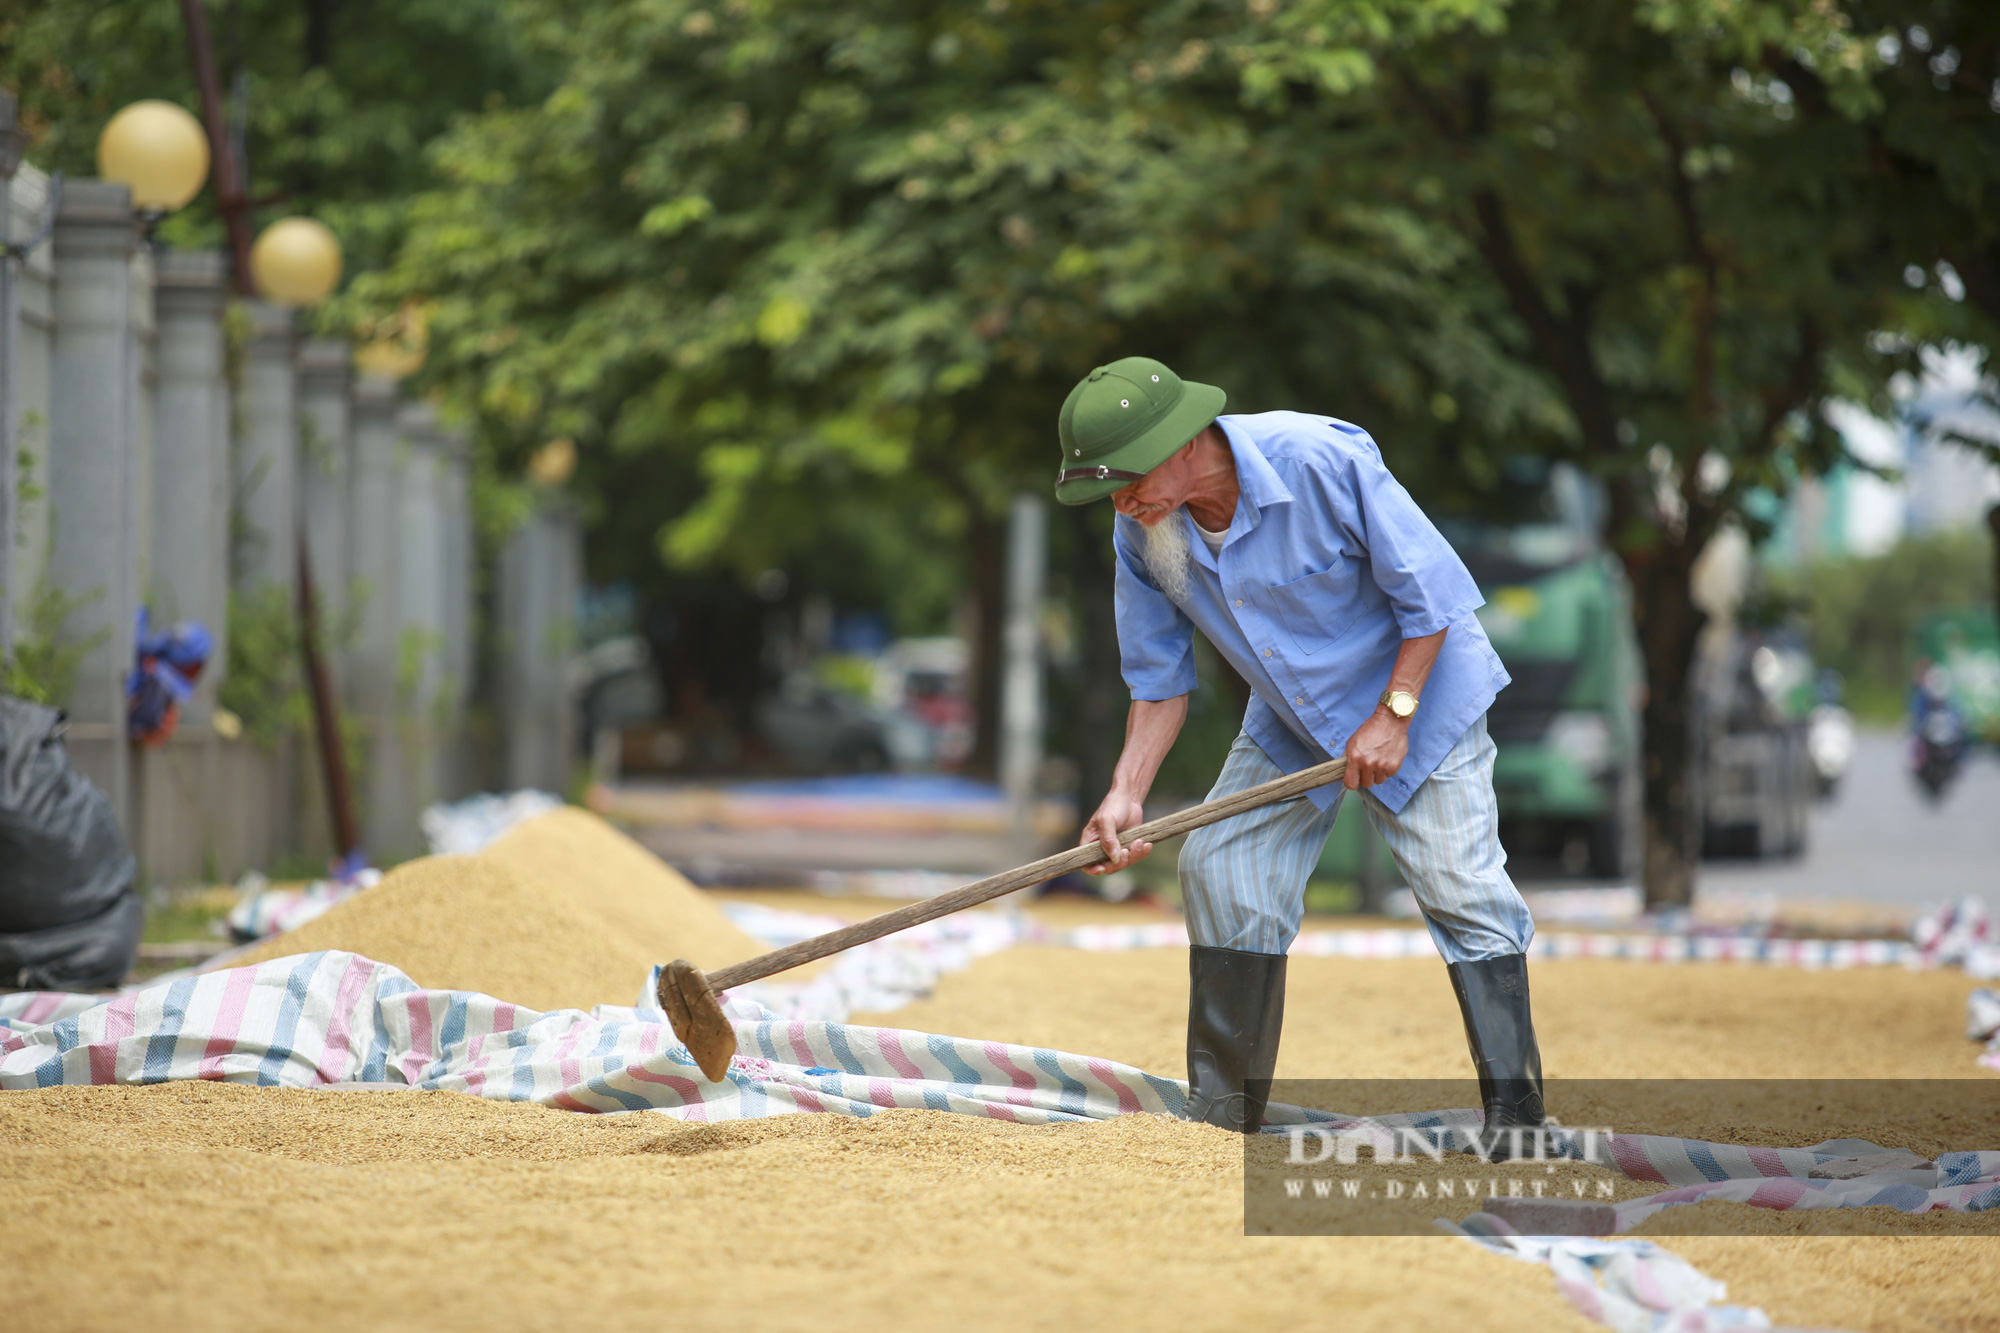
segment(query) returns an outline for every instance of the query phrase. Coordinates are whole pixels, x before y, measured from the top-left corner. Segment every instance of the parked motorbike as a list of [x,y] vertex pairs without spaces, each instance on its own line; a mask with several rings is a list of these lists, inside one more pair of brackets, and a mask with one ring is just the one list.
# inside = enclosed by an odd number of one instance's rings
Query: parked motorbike
[[1831,799],[1851,764],[1855,747],[1856,732],[1852,715],[1842,704],[1843,684],[1840,674],[1830,668],[1823,668],[1818,672],[1816,684],[1818,702],[1809,715],[1807,731],[1807,749],[1818,797],[1823,800]]
[[1813,710],[1808,722],[1807,747],[1813,770],[1816,794],[1823,800],[1831,799],[1851,764],[1855,746],[1855,728],[1852,716],[1844,706],[1823,704]]

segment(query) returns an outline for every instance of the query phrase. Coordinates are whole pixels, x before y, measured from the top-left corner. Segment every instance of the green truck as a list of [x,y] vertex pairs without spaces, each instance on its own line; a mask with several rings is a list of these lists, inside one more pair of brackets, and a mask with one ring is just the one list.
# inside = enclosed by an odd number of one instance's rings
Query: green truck
[[[1586,479],[1572,467],[1523,460],[1481,511],[1439,519],[1438,526],[1457,549],[1487,599],[1478,617],[1513,680],[1488,712],[1488,727],[1498,749],[1494,778],[1503,844],[1513,859],[1559,863],[1567,872],[1611,879],[1636,872],[1639,832],[1642,668],[1631,624],[1630,600],[1622,569],[1598,539],[1601,501]],[[1378,904],[1382,889],[1398,881],[1394,863],[1356,807],[1344,810],[1319,865],[1319,877],[1359,884],[1366,904]]]
[[1641,733],[1638,707],[1643,681],[1623,571],[1612,554],[1597,548],[1556,566],[1508,571],[1506,581],[1481,577],[1487,604],[1480,613],[1482,624],[1513,679],[1489,711],[1488,726],[1498,749],[1494,779],[1504,844],[1514,857],[1558,859],[1567,872],[1617,878],[1635,869],[1639,826]]
[[2000,625],[1991,609],[1981,608],[1932,614],[1918,627],[1914,649],[1917,657],[1943,667],[1946,693],[1972,740],[2000,748]]

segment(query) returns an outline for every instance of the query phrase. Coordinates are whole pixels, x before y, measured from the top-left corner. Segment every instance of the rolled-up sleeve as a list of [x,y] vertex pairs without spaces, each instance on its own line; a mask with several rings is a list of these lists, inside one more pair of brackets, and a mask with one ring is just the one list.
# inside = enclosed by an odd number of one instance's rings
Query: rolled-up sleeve
[[1328,502],[1345,532],[1366,554],[1374,581],[1389,601],[1403,639],[1420,638],[1439,632],[1484,605],[1484,600],[1462,560],[1383,463],[1378,452],[1369,441],[1346,453],[1346,468],[1334,473],[1316,473],[1329,490]]
[[1121,517],[1114,534],[1116,617],[1122,673],[1134,701],[1160,701],[1191,693],[1197,685],[1192,622],[1154,585],[1144,568],[1143,558],[1133,545],[1128,530],[1137,524]]

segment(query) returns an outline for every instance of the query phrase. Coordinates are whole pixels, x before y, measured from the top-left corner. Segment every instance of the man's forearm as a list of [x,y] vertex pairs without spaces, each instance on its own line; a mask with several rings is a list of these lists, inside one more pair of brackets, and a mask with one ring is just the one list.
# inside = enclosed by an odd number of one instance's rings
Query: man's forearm
[[[1411,718],[1399,716],[1380,703],[1349,738],[1344,752],[1349,766],[1342,780],[1349,791],[1374,786],[1394,775],[1406,759]],[[1401,691],[1419,697],[1440,652],[1446,630],[1431,635],[1402,640],[1387,688],[1390,692]]]
[[1402,691],[1419,697],[1441,651],[1447,630],[1440,630],[1433,634],[1419,638],[1403,639],[1400,645],[1387,688],[1391,691]]
[[1112,792],[1143,802],[1162,762],[1170,750],[1187,716],[1188,696],[1184,695],[1161,701],[1133,700],[1128,713],[1125,743],[1113,775]]

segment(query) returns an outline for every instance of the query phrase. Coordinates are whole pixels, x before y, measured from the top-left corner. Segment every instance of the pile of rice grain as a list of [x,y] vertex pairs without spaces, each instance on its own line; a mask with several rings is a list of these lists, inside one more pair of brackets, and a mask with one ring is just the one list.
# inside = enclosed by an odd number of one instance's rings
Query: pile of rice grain
[[396,966],[425,987],[473,990],[539,1009],[635,1003],[652,965],[683,956],[708,969],[762,953],[764,947],[731,924],[715,903],[642,847],[587,811],[566,807],[516,827],[477,855],[428,857],[398,866],[376,887],[347,899],[299,929],[274,937],[231,962],[238,966],[316,950],[345,950]]

